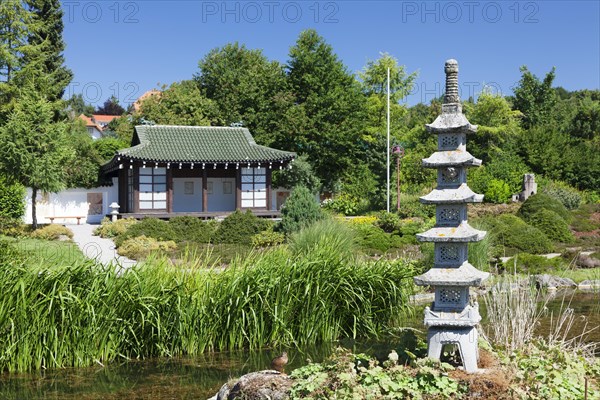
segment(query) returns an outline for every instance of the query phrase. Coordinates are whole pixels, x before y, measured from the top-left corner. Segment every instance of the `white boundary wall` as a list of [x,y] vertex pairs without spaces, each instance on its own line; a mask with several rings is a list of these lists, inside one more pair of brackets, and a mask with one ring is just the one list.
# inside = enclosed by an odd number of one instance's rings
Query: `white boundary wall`
[[[81,223],[98,223],[111,211],[109,205],[113,202],[118,202],[118,185],[117,178],[113,178],[113,185],[88,189],[80,188],[70,189],[57,193],[38,193],[37,202],[37,222],[42,224],[51,222],[45,217],[56,217],[53,222],[63,224],[63,223],[74,224],[78,223],[75,218],[59,218],[63,216],[75,217],[82,216]],[[25,199],[26,210],[24,218],[24,222],[29,224],[32,223],[32,207],[31,200],[32,192],[30,188],[27,188]],[[99,204],[90,210],[90,204],[88,200],[88,194],[96,194],[95,197],[99,198],[101,194],[101,209]]]

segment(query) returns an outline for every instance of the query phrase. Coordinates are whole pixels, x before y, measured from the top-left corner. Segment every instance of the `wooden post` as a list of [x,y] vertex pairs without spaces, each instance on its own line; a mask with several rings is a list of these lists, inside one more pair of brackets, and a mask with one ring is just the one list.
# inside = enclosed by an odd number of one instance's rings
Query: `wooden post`
[[167,177],[167,213],[171,213],[173,209],[173,173],[171,168],[168,168],[166,172]]
[[236,210],[240,210],[241,208],[241,192],[242,194],[241,185],[241,169],[237,169],[239,170],[236,170],[236,200],[235,204]]
[[[136,164],[138,163],[134,163],[133,166],[133,208],[132,212],[137,213],[138,213],[140,209],[139,206],[139,165]],[[128,169],[131,166],[127,166]]]
[[272,180],[271,182],[272,174],[271,176],[272,172],[271,169],[267,168],[266,171],[266,205],[267,211],[271,211],[271,188]]
[[121,212],[131,212],[128,208],[128,204],[129,204],[127,196],[128,190],[127,170],[121,168],[118,172],[118,201],[121,207]]
[[203,168],[202,175],[202,211],[204,212],[208,212],[208,190],[207,171]]

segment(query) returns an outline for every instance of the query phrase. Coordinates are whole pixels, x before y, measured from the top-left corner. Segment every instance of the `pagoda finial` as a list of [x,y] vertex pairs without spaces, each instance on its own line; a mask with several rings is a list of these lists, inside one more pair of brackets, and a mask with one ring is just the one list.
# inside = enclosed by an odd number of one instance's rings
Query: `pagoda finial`
[[446,86],[446,92],[444,100],[444,104],[460,103],[458,87],[458,63],[455,59],[450,59],[445,62]]

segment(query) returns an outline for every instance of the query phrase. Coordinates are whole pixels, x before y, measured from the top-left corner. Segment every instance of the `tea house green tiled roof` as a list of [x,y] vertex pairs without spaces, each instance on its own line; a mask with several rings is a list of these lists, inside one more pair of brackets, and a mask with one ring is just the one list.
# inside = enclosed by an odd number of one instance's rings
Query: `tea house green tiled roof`
[[118,151],[118,156],[127,159],[146,161],[183,163],[237,163],[290,161],[295,157],[295,153],[274,149],[256,144],[248,129],[241,127],[172,126],[155,125],[136,126],[132,147]]

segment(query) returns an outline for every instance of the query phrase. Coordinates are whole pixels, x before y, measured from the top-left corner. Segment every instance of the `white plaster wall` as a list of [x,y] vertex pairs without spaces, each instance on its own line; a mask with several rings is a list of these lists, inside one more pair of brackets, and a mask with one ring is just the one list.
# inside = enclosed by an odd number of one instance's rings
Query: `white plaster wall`
[[[209,192],[208,197],[208,211],[235,211],[235,201],[236,189],[235,178],[206,178],[209,185],[212,183],[212,193]],[[229,182],[231,186],[231,193],[225,195],[223,188],[225,182]]]
[[[202,178],[173,178],[173,212],[202,212]],[[193,182],[193,194],[185,194],[185,182]]]
[[[37,211],[37,217],[38,223],[48,223],[51,221],[45,217],[51,216],[55,217],[66,216],[83,216],[81,223],[99,223],[103,217],[110,213],[109,205],[113,202],[118,202],[118,185],[117,178],[113,178],[113,186],[108,186],[89,189],[80,188],[70,189],[57,193],[51,193],[46,196],[38,192]],[[102,193],[102,214],[96,215],[88,215],[89,211],[89,204],[87,198],[87,193]],[[27,188],[25,199],[26,207],[26,212],[24,218],[25,223],[32,223],[31,189]],[[68,223],[76,224],[77,220],[73,218],[55,218],[54,223]]]

